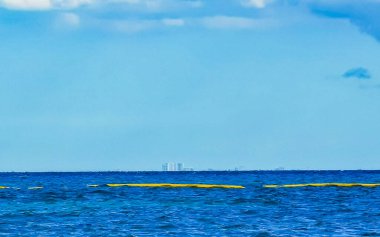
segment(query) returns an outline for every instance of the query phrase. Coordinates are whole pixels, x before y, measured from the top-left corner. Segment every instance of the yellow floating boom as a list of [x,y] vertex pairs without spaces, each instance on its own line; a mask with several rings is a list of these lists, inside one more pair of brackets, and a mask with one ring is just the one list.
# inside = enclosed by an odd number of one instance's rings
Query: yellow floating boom
[[307,187],[379,187],[380,185],[380,183],[308,183],[306,184],[295,184],[275,185],[265,185],[262,187],[267,188],[288,188]]
[[[119,183],[116,183],[112,184],[106,184],[106,186],[111,187],[126,187],[124,186],[131,187],[153,187],[174,188],[215,188],[236,189],[241,189],[245,188],[244,186],[236,185],[229,185],[209,184],[182,184],[162,183],[153,183],[129,184],[125,183],[124,185],[123,183],[117,184]],[[88,187],[98,187],[99,185],[94,184],[96,185],[88,185]]]
[[0,186],[0,189],[6,189],[10,187],[4,186]]

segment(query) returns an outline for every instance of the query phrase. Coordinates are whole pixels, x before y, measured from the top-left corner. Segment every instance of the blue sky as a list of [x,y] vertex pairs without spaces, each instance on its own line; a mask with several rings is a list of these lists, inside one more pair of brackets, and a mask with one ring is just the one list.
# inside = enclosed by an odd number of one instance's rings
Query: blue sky
[[304,0],[102,0],[0,0],[0,171],[156,170],[165,162],[181,162],[196,169],[232,169],[236,167],[247,169],[269,169],[280,167],[291,169],[380,169],[380,19],[380,2],[376,0]]

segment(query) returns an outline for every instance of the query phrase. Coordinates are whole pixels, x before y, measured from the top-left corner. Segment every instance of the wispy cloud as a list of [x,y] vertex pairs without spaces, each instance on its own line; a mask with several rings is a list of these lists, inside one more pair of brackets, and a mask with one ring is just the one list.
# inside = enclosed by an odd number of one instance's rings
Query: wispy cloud
[[71,13],[63,13],[59,15],[58,19],[58,23],[61,25],[72,27],[78,27],[80,24],[80,18],[77,14]]
[[204,4],[199,0],[188,0],[184,1],[176,0],[0,0],[0,6],[8,9],[17,10],[32,10],[30,11],[39,10],[62,9],[74,9],[83,6],[94,6],[103,7],[109,5],[116,5],[127,6],[129,5],[142,9],[154,11],[162,11],[170,9],[189,8],[197,8],[202,6]]
[[98,26],[99,26],[105,29],[114,31],[131,33],[144,31],[152,28],[156,28],[159,26],[159,22],[155,20],[115,20],[111,21],[104,21],[98,22]]
[[187,26],[201,28],[220,29],[231,30],[254,29],[270,24],[270,22],[248,18],[228,16],[213,16],[211,17],[189,18],[173,18],[151,19],[139,19],[109,20],[105,20],[93,19],[91,26],[97,28],[119,32],[126,32],[131,33],[144,31],[149,30],[157,29],[174,28],[178,28]]
[[10,9],[19,10],[47,10],[53,7],[51,0],[0,0],[0,6]]
[[273,2],[273,0],[242,0],[241,2],[243,6],[247,7],[262,8],[266,7],[269,3]]
[[367,90],[374,89],[379,90],[380,88],[380,84],[373,84],[371,85],[360,85],[359,88],[362,89]]
[[353,68],[345,72],[342,76],[346,78],[354,78],[362,80],[369,79],[371,78],[371,76],[369,72],[366,68],[360,67],[356,68]]
[[310,0],[306,2],[313,13],[327,17],[334,18],[344,18],[350,20],[351,23],[359,27],[362,32],[367,33],[371,35],[380,41],[380,22],[379,18],[380,14],[380,0],[362,0],[358,1],[352,0],[318,0]]
[[142,19],[136,19],[114,20],[98,20],[94,19],[90,25],[95,28],[102,29],[109,31],[121,32],[130,33],[134,33],[157,29],[171,28],[176,27],[176,28],[184,26],[186,22],[184,19],[178,18],[165,18],[163,19],[154,19],[150,20]]
[[185,23],[184,19],[176,18],[164,18],[166,19],[162,19],[162,23],[167,26],[184,26],[185,24]]
[[306,0],[241,0],[242,5],[246,7],[252,7],[258,9],[269,8],[267,7],[274,6],[279,7],[290,6],[299,7],[299,11],[305,7],[311,10],[312,13],[321,16],[331,18],[340,18],[347,19],[354,25],[358,27],[361,31],[370,35],[379,41],[380,41],[380,22],[379,18],[380,14],[380,0]]
[[29,10],[33,11],[34,10],[39,10],[62,9],[68,9],[75,8],[79,7],[83,5],[93,4],[97,2],[97,0],[0,0],[0,6],[1,6],[8,9],[17,10],[25,10],[25,11]]
[[[300,15],[304,16],[306,8],[311,11],[305,14],[313,14],[327,18],[334,18],[347,19],[361,30],[380,41],[380,0],[374,0],[260,0],[231,0],[223,2],[202,0],[0,0],[0,7],[12,10],[32,11],[41,10],[46,11],[50,10],[73,11],[78,16],[69,15],[62,17],[67,19],[61,22],[77,25],[81,14],[86,14],[86,19],[93,18],[101,22],[107,16],[117,23],[111,24],[114,29],[129,29],[136,31],[158,27],[191,26],[201,26],[209,28],[230,29],[245,29],[265,26],[269,19],[279,22],[289,22],[293,13],[302,12]],[[131,14],[136,21],[124,20]],[[299,17],[296,21],[302,21],[303,17]],[[291,13],[287,10],[291,9]]]
[[257,20],[250,18],[231,16],[214,16],[210,17],[205,17],[201,19],[200,20],[201,25],[202,25],[209,28],[238,29],[245,29],[250,28],[257,27],[261,25],[261,22]]
[[128,9],[130,6],[132,10],[137,11],[160,12],[172,11],[184,9],[188,9],[199,8],[203,6],[203,2],[200,0],[95,0],[95,5],[105,7],[110,5],[115,6],[120,6],[121,8]]

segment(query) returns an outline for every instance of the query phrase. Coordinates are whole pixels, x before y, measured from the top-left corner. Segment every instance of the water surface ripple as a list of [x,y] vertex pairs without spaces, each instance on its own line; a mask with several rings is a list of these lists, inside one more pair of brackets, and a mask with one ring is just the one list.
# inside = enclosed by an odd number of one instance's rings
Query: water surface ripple
[[[149,172],[53,173],[0,173],[0,185],[16,187],[20,189],[0,189],[0,235],[7,236],[380,236],[380,188],[355,187],[351,188],[333,187],[276,188],[272,189],[263,188],[263,184],[275,184],[337,182],[380,183],[380,171],[254,171],[250,172]],[[106,187],[88,188],[86,184],[105,184],[107,183],[198,183],[244,185],[246,189],[210,189],[176,188]],[[29,190],[28,187],[44,186],[43,189]]]

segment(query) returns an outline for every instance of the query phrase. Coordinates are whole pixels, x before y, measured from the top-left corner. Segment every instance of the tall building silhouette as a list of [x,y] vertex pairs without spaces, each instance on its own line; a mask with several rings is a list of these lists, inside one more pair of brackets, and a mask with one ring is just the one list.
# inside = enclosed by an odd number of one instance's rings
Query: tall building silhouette
[[179,163],[167,162],[169,163],[164,163],[162,166],[162,171],[189,171],[189,168],[185,168],[183,163]]

